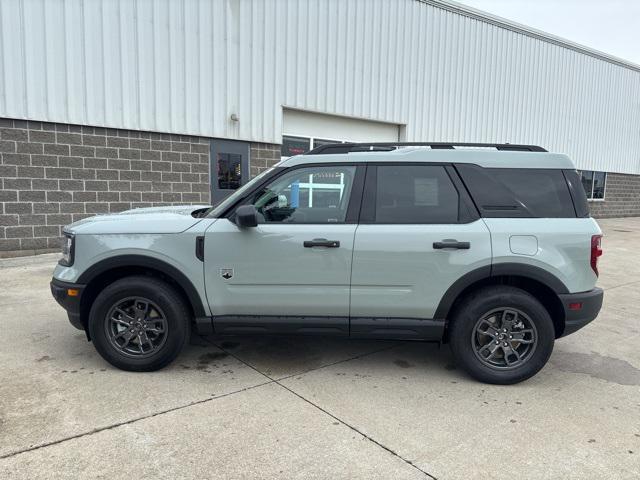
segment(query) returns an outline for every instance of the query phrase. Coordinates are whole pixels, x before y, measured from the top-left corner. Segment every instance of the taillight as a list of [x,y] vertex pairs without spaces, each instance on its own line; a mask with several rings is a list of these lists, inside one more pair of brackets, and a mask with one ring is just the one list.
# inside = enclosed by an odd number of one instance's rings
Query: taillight
[[591,250],[590,261],[591,267],[597,276],[599,275],[598,266],[598,259],[603,253],[601,246],[602,235],[593,235],[591,238]]

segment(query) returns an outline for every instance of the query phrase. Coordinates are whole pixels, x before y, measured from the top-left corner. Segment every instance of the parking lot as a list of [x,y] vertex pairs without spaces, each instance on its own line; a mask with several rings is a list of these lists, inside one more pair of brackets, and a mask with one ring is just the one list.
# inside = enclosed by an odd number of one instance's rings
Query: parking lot
[[580,332],[558,341],[549,363],[536,377],[516,386],[499,387],[477,383],[455,368],[448,348],[431,344],[306,338],[196,337],[173,365],[156,373],[130,373],[117,370],[101,359],[82,333],[69,325],[65,313],[50,296],[49,283],[57,254],[0,260],[0,466],[0,478],[435,478],[439,479],[476,478],[640,478],[640,318],[636,310],[640,300],[640,218],[601,220],[605,236],[599,285],[605,289],[605,305],[598,319]]

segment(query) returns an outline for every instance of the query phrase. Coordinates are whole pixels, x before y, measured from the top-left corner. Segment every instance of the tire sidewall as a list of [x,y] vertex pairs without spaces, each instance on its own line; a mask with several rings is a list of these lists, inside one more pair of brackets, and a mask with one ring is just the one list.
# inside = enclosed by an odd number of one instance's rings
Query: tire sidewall
[[[547,362],[552,352],[555,339],[555,332],[553,324],[548,312],[541,303],[525,291],[512,287],[493,287],[480,290],[461,305],[455,314],[453,319],[450,338],[451,348],[457,362],[471,375],[475,378],[488,383],[507,384],[517,383],[527,379],[536,374]],[[528,360],[522,365],[516,368],[503,370],[491,368],[483,363],[477,358],[472,346],[472,340],[477,321],[488,312],[497,308],[513,308],[521,311],[527,315],[535,326],[537,333],[537,345]]]
[[[98,295],[93,304],[90,312],[88,324],[90,336],[97,350],[103,358],[113,365],[124,370],[141,371],[147,371],[160,369],[172,361],[180,352],[186,342],[189,324],[186,308],[183,301],[170,286],[159,280],[136,277],[132,277],[119,280],[108,286]],[[111,344],[106,332],[105,324],[108,320],[107,315],[114,305],[125,298],[137,296],[143,297],[158,305],[166,317],[167,325],[167,337],[163,346],[156,353],[144,358],[137,358],[125,355],[120,352]]]

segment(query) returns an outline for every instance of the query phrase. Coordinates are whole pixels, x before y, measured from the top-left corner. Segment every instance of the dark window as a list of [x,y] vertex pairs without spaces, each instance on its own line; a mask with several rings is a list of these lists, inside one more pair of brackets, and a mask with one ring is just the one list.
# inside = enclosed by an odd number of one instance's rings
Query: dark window
[[311,141],[310,138],[299,137],[289,136],[283,136],[283,141],[281,149],[281,157],[289,157],[305,153],[310,150]]
[[500,168],[484,168],[468,164],[464,165],[460,164],[456,166],[483,216],[497,218],[529,217],[540,218],[575,218],[576,214],[566,181],[562,171],[558,169]]
[[253,203],[258,211],[261,222],[312,223],[343,223],[345,219],[356,168],[352,166],[320,166],[296,169],[279,177],[267,185],[254,196]]
[[241,165],[242,155],[229,153],[217,153],[218,167],[218,189],[229,189],[234,190],[240,187],[242,178]]
[[458,193],[443,166],[405,165],[381,166],[377,167],[375,223],[409,224],[458,223],[459,200]]
[[575,209],[576,215],[581,218],[589,216],[589,208],[586,195],[584,191],[579,172],[575,170],[562,170],[569,186]]

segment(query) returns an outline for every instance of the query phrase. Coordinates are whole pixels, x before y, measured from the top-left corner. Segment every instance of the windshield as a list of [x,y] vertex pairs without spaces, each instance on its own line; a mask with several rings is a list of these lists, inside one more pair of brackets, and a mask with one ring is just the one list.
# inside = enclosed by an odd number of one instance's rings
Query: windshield
[[208,217],[217,218],[231,205],[238,199],[243,196],[246,192],[263,179],[267,175],[274,170],[274,166],[262,172],[221,202],[213,207],[208,213]]

